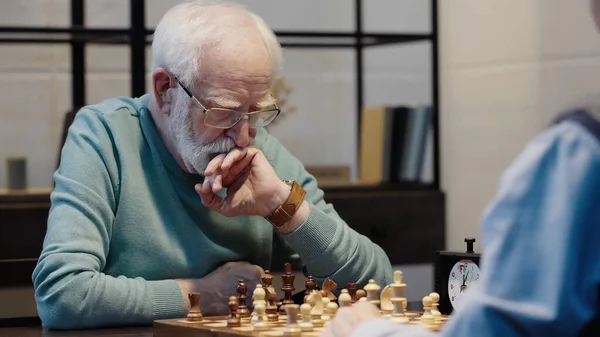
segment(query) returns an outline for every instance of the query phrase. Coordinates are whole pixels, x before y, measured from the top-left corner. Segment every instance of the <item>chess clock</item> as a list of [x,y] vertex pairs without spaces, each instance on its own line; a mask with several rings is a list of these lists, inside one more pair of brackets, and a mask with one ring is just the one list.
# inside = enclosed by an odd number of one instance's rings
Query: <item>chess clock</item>
[[435,290],[440,296],[438,310],[443,314],[448,315],[458,308],[461,300],[466,291],[471,287],[478,282],[481,273],[479,265],[480,261],[480,254],[474,252],[473,247],[475,240],[474,238],[464,238],[468,248],[465,252],[443,251],[437,251],[435,265]]

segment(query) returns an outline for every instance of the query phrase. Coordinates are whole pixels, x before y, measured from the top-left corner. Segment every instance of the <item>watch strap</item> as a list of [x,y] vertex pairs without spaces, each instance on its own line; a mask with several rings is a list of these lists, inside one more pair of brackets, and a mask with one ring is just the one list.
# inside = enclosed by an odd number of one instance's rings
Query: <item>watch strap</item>
[[276,227],[280,227],[290,221],[297,211],[304,200],[306,192],[297,182],[293,181],[283,181],[291,186],[291,190],[285,202],[272,212],[272,213],[265,217],[270,223]]

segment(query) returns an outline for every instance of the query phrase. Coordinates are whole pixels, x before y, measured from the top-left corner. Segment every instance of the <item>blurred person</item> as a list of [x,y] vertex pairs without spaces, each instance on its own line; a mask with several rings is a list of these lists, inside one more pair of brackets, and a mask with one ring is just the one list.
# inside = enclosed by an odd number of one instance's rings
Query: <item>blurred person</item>
[[[453,313],[440,332],[435,334],[422,327],[398,324],[382,318],[373,305],[365,303],[348,308],[342,308],[326,328],[322,336],[384,337],[422,337],[431,336],[454,337],[511,336],[600,336],[600,103],[575,108],[559,115],[550,126],[531,141],[504,174],[500,182],[498,194],[488,207],[482,220],[482,276],[477,285],[464,294],[459,310]],[[600,0],[591,0],[591,9],[597,28],[600,29]]]
[[176,5],[166,13],[156,28],[152,45],[152,92],[138,98],[118,97],[85,107],[77,113],[62,151],[60,165],[54,175],[55,185],[42,253],[32,276],[39,315],[44,325],[52,329],[75,329],[122,325],[152,324],[153,320],[183,317],[188,309],[187,293],[201,292],[201,309],[204,315],[228,314],[228,297],[236,294],[237,281],[244,278],[250,295],[274,256],[301,261],[306,271],[318,281],[330,277],[340,283],[357,282],[365,284],[371,277],[382,283],[391,281],[391,265],[383,249],[350,228],[325,200],[315,178],[264,128],[280,114],[275,99],[270,94],[272,84],[281,72],[282,51],[275,35],[263,20],[240,5],[222,1],[191,1]]

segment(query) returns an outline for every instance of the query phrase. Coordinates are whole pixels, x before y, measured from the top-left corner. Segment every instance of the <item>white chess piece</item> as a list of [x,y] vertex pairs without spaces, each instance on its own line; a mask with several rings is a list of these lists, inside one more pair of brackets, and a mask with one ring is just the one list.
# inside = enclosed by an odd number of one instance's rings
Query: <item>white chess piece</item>
[[396,270],[393,275],[394,281],[390,286],[392,292],[392,296],[390,299],[393,305],[393,311],[391,315],[391,320],[401,323],[408,323],[409,321],[408,317],[405,314],[403,303],[407,300],[404,296],[406,285],[402,280],[403,276],[402,271]]
[[314,327],[323,327],[324,323],[321,318],[323,314],[323,298],[318,290],[313,290],[309,295],[307,301],[312,307],[310,314],[312,319],[312,323]]
[[353,305],[352,304],[352,300],[350,295],[347,289],[342,289],[340,295],[338,299],[339,307],[344,307]]
[[376,283],[374,279],[370,279],[367,285],[363,288],[366,292],[366,299],[373,304],[377,306],[379,306],[380,302],[379,297],[379,291],[381,287],[377,284]]
[[302,322],[299,323],[299,327],[301,328],[302,332],[309,332],[313,330],[313,325],[311,321],[311,312],[312,308],[310,304],[309,303],[305,303],[300,306],[300,310],[302,317]]
[[322,301],[323,313],[321,317],[321,318],[324,322],[326,324],[330,319],[329,313],[327,309],[329,303],[331,303],[330,299],[327,297],[323,296],[323,294],[321,294],[322,298]]
[[288,336],[299,337],[301,336],[302,331],[297,322],[297,318],[299,309],[299,304],[286,304],[285,308],[287,319],[286,325],[284,329],[284,336]]
[[435,319],[431,312],[431,305],[433,302],[432,298],[428,296],[424,296],[422,300],[423,308],[423,313],[421,317],[420,324],[428,328],[433,328],[436,326],[435,321]]
[[254,306],[254,310],[253,313],[255,312],[257,313],[256,318],[256,320],[251,323],[254,331],[265,331],[269,329],[269,326],[266,315],[266,303],[260,302],[259,302]]
[[380,308],[384,317],[386,318],[390,318],[394,307],[392,302],[391,301],[392,293],[392,289],[388,284],[382,291],[380,297]]
[[334,319],[338,309],[338,305],[334,302],[331,302],[327,304],[327,308],[326,308],[330,318],[330,319]]
[[[264,317],[266,320],[266,306],[267,304],[265,299],[266,295],[266,293],[264,289],[261,284],[257,284],[255,289],[253,293],[253,306],[255,307],[259,304],[261,303],[265,305],[265,310]],[[258,321],[258,319],[256,309],[252,312],[251,317],[251,324],[253,324]]]
[[432,305],[431,312],[434,317],[437,324],[438,324],[442,321],[442,317],[441,313],[438,308],[439,304],[440,297],[438,293],[434,292],[433,292],[428,295],[432,298]]

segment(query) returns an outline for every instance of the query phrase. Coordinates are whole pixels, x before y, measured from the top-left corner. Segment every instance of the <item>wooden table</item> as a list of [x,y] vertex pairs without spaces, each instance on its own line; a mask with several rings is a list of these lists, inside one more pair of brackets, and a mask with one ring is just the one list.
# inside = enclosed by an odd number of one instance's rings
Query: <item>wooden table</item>
[[153,337],[153,329],[151,326],[143,327],[134,327],[118,328],[104,329],[84,330],[62,331],[52,331],[46,330],[38,326],[35,327],[0,328],[0,336],[5,337],[37,337],[41,336],[46,337],[73,337],[77,336],[88,337]]

